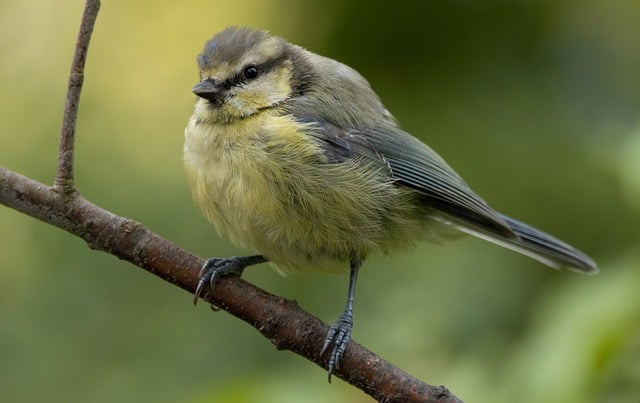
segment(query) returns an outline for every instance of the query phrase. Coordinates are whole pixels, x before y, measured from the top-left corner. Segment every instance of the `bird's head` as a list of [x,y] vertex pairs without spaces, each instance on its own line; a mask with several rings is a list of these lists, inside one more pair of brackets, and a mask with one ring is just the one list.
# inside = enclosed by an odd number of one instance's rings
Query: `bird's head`
[[292,45],[281,38],[269,35],[266,31],[231,27],[222,31],[206,42],[203,51],[197,58],[200,76],[200,82],[195,85],[192,90],[200,99],[196,109],[201,118],[214,122],[231,122],[251,116],[262,110],[277,106],[296,93],[296,69],[302,49]]

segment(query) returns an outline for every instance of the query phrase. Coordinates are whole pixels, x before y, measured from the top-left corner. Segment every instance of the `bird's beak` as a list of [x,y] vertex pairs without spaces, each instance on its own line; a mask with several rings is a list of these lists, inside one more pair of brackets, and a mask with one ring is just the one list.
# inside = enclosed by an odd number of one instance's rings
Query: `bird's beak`
[[212,103],[217,105],[221,104],[222,99],[223,95],[223,89],[213,78],[207,78],[202,80],[198,83],[192,88],[192,92],[199,97],[209,100]]

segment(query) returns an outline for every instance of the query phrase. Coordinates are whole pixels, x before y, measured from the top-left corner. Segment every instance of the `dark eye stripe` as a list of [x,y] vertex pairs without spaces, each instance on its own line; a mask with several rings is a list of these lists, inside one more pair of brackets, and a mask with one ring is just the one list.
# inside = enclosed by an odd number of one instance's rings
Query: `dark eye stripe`
[[[261,64],[253,64],[258,70],[260,76],[266,74],[275,69],[284,63],[288,58],[287,56],[283,54],[267,61]],[[233,86],[238,86],[246,83],[251,80],[247,80],[244,75],[244,69],[249,65],[244,65],[231,77],[225,81],[225,88],[229,88]]]

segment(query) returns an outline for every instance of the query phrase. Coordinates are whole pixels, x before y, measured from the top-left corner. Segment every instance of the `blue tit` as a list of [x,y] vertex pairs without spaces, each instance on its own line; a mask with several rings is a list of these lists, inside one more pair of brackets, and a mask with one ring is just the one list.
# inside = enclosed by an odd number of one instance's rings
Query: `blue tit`
[[322,352],[329,351],[328,364],[329,379],[339,364],[352,334],[354,297],[359,269],[368,256],[407,248],[420,240],[449,239],[467,233],[526,255],[554,268],[567,268],[584,273],[597,273],[597,266],[592,259],[577,249],[533,227],[495,211],[432,149],[399,127],[366,80],[355,70],[337,61],[318,55],[263,31],[232,27],[220,32],[207,42],[197,59],[200,81],[192,88],[198,99],[185,131],[184,163],[188,180],[195,202],[219,232],[227,234],[233,242],[256,252],[254,256],[208,259],[202,269],[195,299],[220,276],[232,273],[240,275],[246,266],[267,261],[283,271],[351,272],[345,310],[329,331]]

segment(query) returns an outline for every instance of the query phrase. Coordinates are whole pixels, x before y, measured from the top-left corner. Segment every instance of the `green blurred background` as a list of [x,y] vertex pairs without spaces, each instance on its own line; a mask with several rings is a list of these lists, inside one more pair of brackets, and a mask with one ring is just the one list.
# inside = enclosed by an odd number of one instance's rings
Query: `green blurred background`
[[[183,176],[181,158],[183,131],[195,99],[190,89],[197,79],[195,57],[206,39],[230,24],[265,28],[309,49],[348,63],[366,76],[405,129],[431,144],[495,208],[546,230],[582,248],[598,260],[602,273],[594,277],[553,271],[527,258],[471,238],[445,246],[422,244],[409,253],[370,259],[363,269],[356,302],[354,339],[426,382],[445,385],[468,402],[637,402],[640,395],[640,264],[638,224],[640,220],[640,3],[636,1],[466,1],[396,2],[349,1],[196,1],[180,2],[104,0],[89,53],[77,132],[77,184],[82,195],[115,213],[138,220],[156,232],[203,257],[242,254],[217,235],[192,204]],[[92,251],[75,237],[3,207],[0,212],[0,400],[16,402],[259,402],[368,402],[370,398],[338,380],[328,386],[324,370],[288,352],[278,352],[252,328],[224,313],[212,314],[205,303],[193,308],[189,294],[109,255]],[[3,0],[0,4],[0,90],[0,165],[51,184],[55,169],[58,134],[70,61],[82,8],[81,2]],[[346,298],[347,276],[293,275],[283,278],[263,265],[247,271],[245,278],[276,294],[297,300],[305,309],[330,323],[337,319]]]

